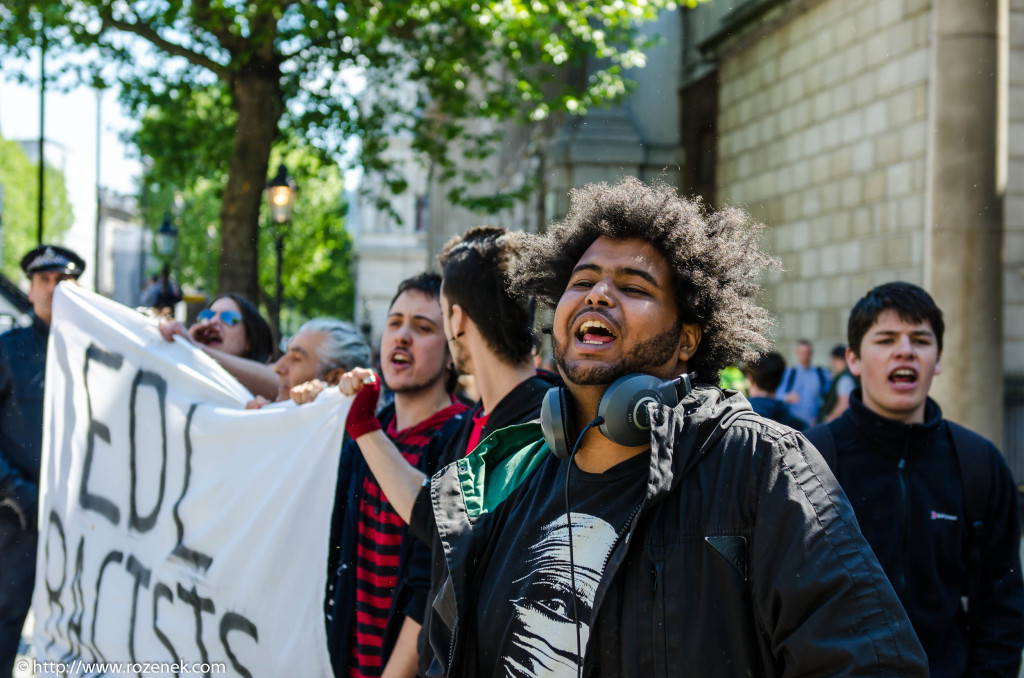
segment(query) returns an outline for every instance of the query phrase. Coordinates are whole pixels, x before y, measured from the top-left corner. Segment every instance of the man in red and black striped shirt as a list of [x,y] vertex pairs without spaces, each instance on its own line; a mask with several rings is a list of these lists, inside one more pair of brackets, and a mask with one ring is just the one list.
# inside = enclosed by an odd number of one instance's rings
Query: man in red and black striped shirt
[[[334,671],[337,678],[382,676],[386,667],[389,676],[415,676],[417,659],[416,640],[423,619],[430,574],[430,547],[407,535],[405,526],[370,472],[354,441],[348,442],[342,451],[332,531],[327,617],[329,643]],[[402,282],[391,304],[380,348],[383,379],[395,395],[394,403],[383,409],[376,419],[407,462],[429,474],[435,470],[438,452],[455,430],[467,406],[452,397],[456,376],[444,333],[439,300],[440,276],[424,274]]]
[[[474,375],[481,399],[462,419],[457,431],[440,452],[439,467],[463,457],[492,432],[537,418],[544,394],[551,388],[562,384],[554,374],[537,372],[533,365],[533,303],[509,292],[506,272],[517,256],[517,238],[500,227],[476,227],[447,243],[438,258],[444,272],[441,299],[449,348],[459,372]],[[351,438],[360,440],[360,449],[392,497],[396,509],[403,518],[411,518],[410,533],[433,545],[430,589],[427,598],[433,604],[447,576],[446,558],[433,522],[432,500],[422,472],[404,461],[396,446],[383,434],[373,429],[372,404],[377,396],[364,397],[378,385],[363,387],[366,370],[357,370],[342,376],[340,388],[350,394],[362,389],[349,414],[347,427]],[[419,673],[425,676],[437,651],[445,653],[451,637],[441,637],[440,625],[428,623],[433,611],[429,605],[424,615],[433,637],[421,632]],[[402,585],[409,595],[413,589],[410,581]],[[367,426],[359,425],[360,416],[366,416]]]

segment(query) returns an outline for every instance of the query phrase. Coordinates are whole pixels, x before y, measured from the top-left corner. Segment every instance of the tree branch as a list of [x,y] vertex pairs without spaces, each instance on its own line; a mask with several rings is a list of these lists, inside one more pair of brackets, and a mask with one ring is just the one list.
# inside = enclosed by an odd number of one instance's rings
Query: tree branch
[[148,24],[125,21],[111,17],[103,17],[101,32],[109,28],[137,35],[149,42],[159,49],[173,56],[181,56],[191,63],[209,70],[225,81],[230,79],[231,73],[229,68],[202,54],[165,39],[154,29]]
[[[246,41],[239,36],[231,33],[230,28],[231,20],[227,17],[215,15],[215,11],[207,0],[195,0],[192,4],[192,11],[194,18],[194,26],[210,32],[226,50],[234,56],[240,55],[247,47]],[[218,24],[218,20],[223,23]]]

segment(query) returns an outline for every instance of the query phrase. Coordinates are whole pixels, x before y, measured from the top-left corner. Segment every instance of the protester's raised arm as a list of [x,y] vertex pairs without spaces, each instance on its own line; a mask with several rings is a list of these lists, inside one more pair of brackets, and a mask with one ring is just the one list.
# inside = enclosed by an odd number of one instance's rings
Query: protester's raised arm
[[194,330],[203,326],[203,323],[198,323],[188,331],[180,321],[169,320],[160,323],[159,330],[165,341],[173,341],[175,336],[180,336],[195,345],[213,358],[230,374],[256,396],[261,396],[272,401],[278,396],[278,379],[270,365],[237,356],[209,347],[198,340]]
[[346,428],[350,436],[358,445],[371,471],[398,515],[408,524],[414,502],[427,476],[421,471],[408,463],[391,440],[383,432],[375,413],[380,387],[379,380],[371,370],[358,368],[340,377],[339,387],[343,394],[356,396],[349,411]]
[[279,381],[271,365],[264,364],[250,359],[232,355],[223,351],[200,344],[199,347],[218,362],[224,369],[255,395],[264,397],[272,401],[277,397]]

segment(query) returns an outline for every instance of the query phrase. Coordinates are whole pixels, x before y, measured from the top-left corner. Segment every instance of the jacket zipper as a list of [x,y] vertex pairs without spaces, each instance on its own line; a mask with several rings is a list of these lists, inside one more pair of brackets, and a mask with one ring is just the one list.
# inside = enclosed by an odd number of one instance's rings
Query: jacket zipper
[[448,662],[446,669],[446,674],[451,675],[453,661],[456,641],[456,634],[458,630],[458,617],[457,615],[452,628]]
[[909,519],[908,500],[908,494],[905,474],[906,460],[905,454],[899,461],[897,466],[900,491],[900,518],[901,532],[900,537],[901,543],[900,554],[901,552],[900,570],[898,578],[900,595],[904,594],[906,587],[906,576],[905,578],[908,544],[908,523]]

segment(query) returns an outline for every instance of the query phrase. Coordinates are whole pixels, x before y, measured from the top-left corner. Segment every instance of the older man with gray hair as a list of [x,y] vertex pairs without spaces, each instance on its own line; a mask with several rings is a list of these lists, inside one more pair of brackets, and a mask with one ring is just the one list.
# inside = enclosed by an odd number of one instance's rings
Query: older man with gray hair
[[[351,324],[329,317],[322,317],[308,320],[291,339],[286,352],[272,367],[279,380],[276,402],[287,400],[293,387],[317,379],[333,385],[341,375],[355,367],[368,367],[371,362],[371,350],[363,337]],[[257,409],[270,401],[258,396],[246,406],[251,409]]]

